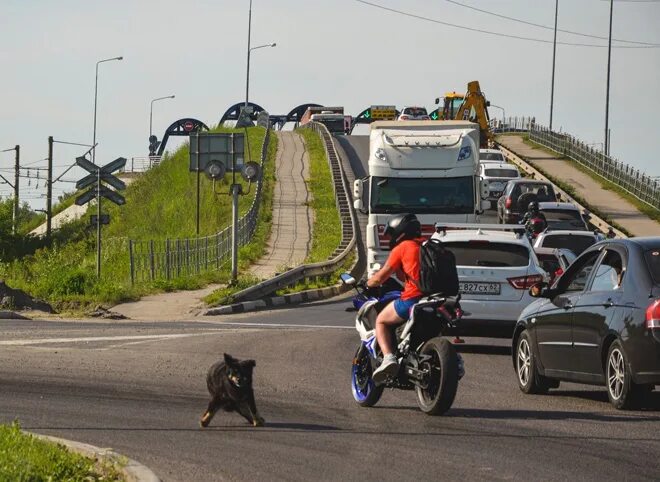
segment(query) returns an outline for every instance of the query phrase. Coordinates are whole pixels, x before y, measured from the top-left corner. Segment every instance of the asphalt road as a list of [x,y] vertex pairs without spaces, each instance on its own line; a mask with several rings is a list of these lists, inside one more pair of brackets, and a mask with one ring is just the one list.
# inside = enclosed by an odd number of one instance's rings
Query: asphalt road
[[[654,393],[647,411],[619,412],[611,408],[603,388],[567,384],[545,396],[525,396],[517,388],[507,341],[474,339],[461,348],[467,367],[454,406],[444,417],[430,417],[417,410],[414,392],[387,391],[376,408],[359,408],[352,400],[349,378],[350,365],[358,340],[346,299],[263,313],[237,315],[206,322],[104,322],[0,321],[0,423],[18,419],[26,430],[59,436],[114,449],[148,465],[165,480],[321,480],[482,479],[656,479],[660,470],[657,453],[660,448],[660,394]],[[264,428],[250,428],[238,414],[219,414],[207,430],[197,426],[207,402],[205,370],[224,353],[256,360],[255,387],[258,406],[267,422]]]

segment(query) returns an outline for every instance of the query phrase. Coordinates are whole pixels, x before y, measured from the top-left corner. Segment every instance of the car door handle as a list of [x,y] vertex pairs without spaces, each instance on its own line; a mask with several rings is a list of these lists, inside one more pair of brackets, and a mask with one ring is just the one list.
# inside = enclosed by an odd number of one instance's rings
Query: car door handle
[[562,307],[566,310],[574,308],[574,305],[570,303],[568,303],[566,304]]
[[607,300],[607,301],[603,303],[603,305],[606,309],[607,308],[614,306],[614,302],[610,299]]

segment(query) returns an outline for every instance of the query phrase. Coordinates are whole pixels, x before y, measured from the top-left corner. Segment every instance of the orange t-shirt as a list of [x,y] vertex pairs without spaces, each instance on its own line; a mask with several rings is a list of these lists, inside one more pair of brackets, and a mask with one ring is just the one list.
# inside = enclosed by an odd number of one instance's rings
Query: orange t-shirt
[[401,295],[401,300],[406,300],[423,296],[423,294],[413,280],[418,283],[420,270],[419,257],[420,244],[426,239],[418,238],[414,240],[404,240],[394,247],[389,256],[387,263],[397,274],[401,281],[404,281],[404,289]]

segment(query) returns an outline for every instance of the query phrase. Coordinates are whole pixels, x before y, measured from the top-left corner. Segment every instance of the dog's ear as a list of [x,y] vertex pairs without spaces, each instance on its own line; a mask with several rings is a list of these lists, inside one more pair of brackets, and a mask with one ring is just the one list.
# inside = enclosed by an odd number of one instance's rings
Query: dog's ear
[[226,365],[230,366],[234,366],[238,361],[230,355],[226,353],[224,353],[224,361]]
[[249,368],[253,368],[257,365],[256,364],[255,360],[246,360],[242,362],[242,365]]

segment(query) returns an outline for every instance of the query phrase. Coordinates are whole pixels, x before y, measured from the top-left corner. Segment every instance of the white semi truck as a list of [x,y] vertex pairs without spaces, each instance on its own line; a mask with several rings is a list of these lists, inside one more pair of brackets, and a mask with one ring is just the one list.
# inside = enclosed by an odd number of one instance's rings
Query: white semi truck
[[473,223],[478,221],[478,217],[489,204],[487,183],[479,181],[479,156],[480,134],[478,125],[469,121],[379,121],[371,124],[369,158],[368,162],[369,176],[354,182],[354,207],[368,215],[368,223],[366,232],[368,273],[373,274],[379,265],[383,265],[389,253],[388,238],[383,234],[387,221],[394,214],[410,212],[416,214],[421,223],[424,237],[433,234],[436,222],[459,223]]

